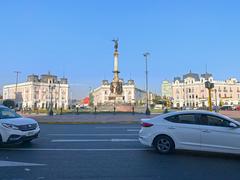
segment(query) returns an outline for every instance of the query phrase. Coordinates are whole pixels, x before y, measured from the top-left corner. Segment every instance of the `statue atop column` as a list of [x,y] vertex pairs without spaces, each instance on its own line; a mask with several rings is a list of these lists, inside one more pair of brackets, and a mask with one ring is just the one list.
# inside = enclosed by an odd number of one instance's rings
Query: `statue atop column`
[[114,76],[113,81],[111,83],[110,89],[111,93],[109,97],[109,99],[115,102],[124,102],[123,93],[123,82],[120,81],[119,76],[120,70],[119,72],[118,65],[118,58],[119,54],[118,51],[119,39],[115,39],[111,40],[114,42],[114,71],[113,69]]
[[118,43],[119,39],[114,39],[112,40],[114,43],[114,47],[115,51],[118,51]]

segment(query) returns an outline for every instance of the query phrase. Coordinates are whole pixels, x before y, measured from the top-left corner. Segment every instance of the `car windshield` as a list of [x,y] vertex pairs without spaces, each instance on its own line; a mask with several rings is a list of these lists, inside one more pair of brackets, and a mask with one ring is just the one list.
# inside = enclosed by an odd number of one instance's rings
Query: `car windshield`
[[6,108],[0,108],[0,119],[4,119],[15,118],[20,118],[21,116],[17,114],[17,113],[10,109]]

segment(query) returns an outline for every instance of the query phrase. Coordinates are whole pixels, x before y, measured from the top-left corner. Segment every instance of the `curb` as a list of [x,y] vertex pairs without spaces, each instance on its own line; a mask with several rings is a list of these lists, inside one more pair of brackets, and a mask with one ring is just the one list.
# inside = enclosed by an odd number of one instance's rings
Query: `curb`
[[73,125],[84,124],[88,125],[89,124],[140,124],[140,121],[126,121],[110,122],[40,122],[38,121],[39,124],[45,124],[60,125]]

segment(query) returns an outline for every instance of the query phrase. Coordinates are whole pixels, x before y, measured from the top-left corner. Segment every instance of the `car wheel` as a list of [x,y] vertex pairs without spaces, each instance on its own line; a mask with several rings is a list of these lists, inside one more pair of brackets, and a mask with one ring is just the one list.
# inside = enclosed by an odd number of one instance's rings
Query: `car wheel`
[[157,136],[154,141],[154,145],[157,151],[162,154],[168,154],[173,153],[175,149],[175,145],[173,141],[170,137],[163,135],[159,135],[161,136]]

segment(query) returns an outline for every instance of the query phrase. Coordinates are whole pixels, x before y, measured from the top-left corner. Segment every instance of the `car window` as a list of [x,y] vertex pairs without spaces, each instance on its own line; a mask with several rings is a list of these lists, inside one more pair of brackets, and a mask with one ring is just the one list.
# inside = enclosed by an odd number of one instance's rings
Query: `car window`
[[167,120],[171,122],[177,123],[188,124],[196,124],[195,117],[193,114],[184,114],[182,115],[178,115],[172,116],[165,118]]
[[21,116],[16,113],[12,110],[5,108],[0,108],[0,119],[16,118],[20,118]]
[[195,117],[193,114],[187,114],[185,115],[180,115],[178,116],[179,120],[179,123],[188,124],[196,124]]
[[223,127],[229,127],[229,125],[231,122],[227,120],[216,116],[208,115],[201,115],[200,121],[202,125],[216,126]]
[[171,122],[178,123],[179,123],[179,119],[178,116],[172,116],[165,118],[165,119]]

